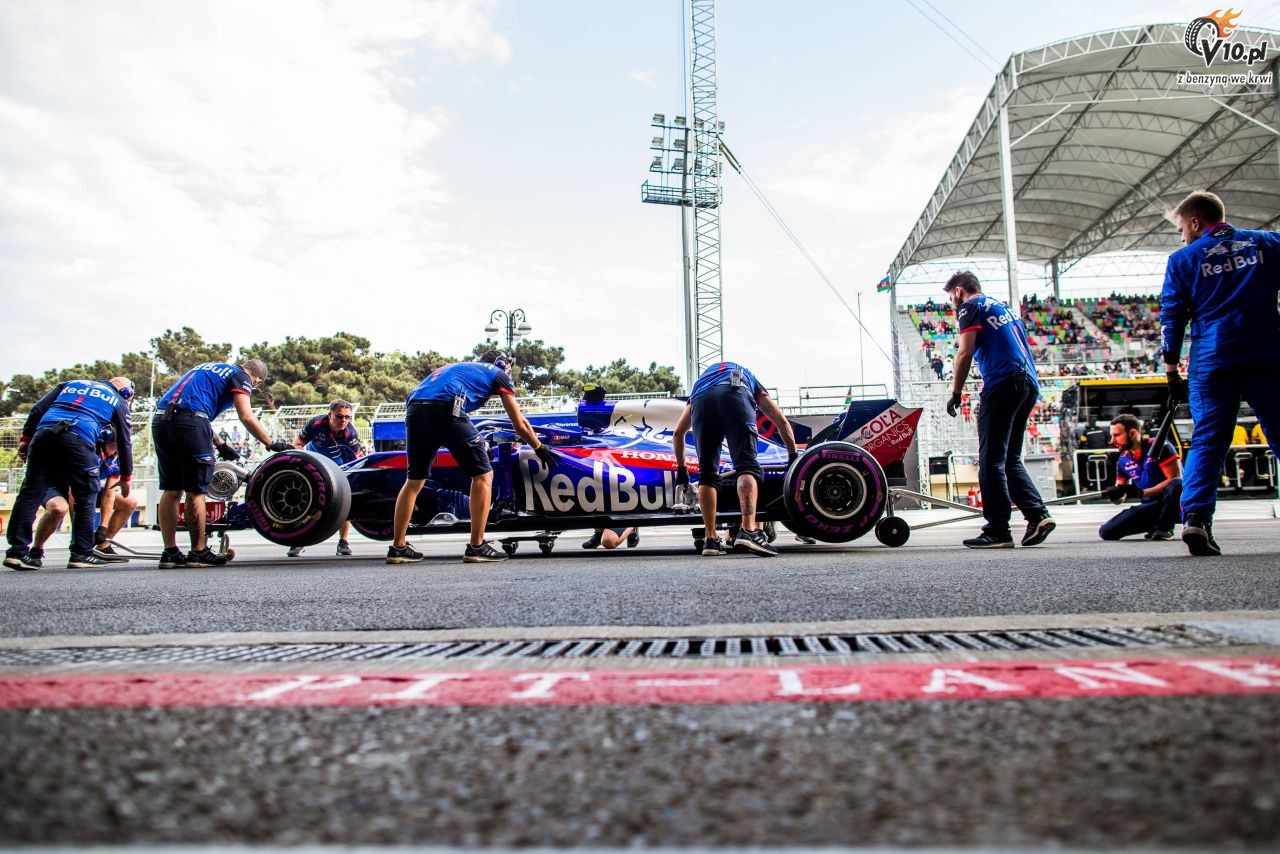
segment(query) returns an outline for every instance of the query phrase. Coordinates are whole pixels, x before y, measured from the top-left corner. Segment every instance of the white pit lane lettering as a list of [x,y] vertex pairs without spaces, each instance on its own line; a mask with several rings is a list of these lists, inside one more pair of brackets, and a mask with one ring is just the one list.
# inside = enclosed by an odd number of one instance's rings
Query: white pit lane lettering
[[861,684],[854,682],[843,686],[828,688],[808,688],[804,687],[800,674],[793,670],[781,670],[772,672],[779,678],[780,687],[773,695],[781,697],[814,696],[847,696],[860,693],[862,689]]
[[249,695],[244,699],[258,702],[269,701],[296,690],[318,691],[345,688],[360,684],[361,677],[353,675],[345,675],[330,677],[328,682],[322,682],[326,677],[318,675],[301,675]]
[[1152,675],[1129,669],[1129,665],[1122,663],[1105,663],[1090,667],[1077,666],[1055,667],[1053,672],[1077,682],[1083,689],[1101,689],[1111,687],[1114,682],[1124,682],[1162,688],[1169,687],[1167,682]]
[[442,684],[449,681],[467,681],[471,678],[465,674],[442,673],[429,675],[416,679],[412,684],[397,692],[373,694],[370,699],[375,700],[406,701],[414,701],[423,699],[437,687]]
[[510,693],[509,697],[516,700],[543,699],[552,696],[555,686],[566,679],[570,679],[582,682],[590,682],[590,675],[582,672],[546,672],[542,673],[523,673],[515,675],[512,681],[518,682],[533,681],[525,690]]
[[979,687],[989,692],[1017,692],[1025,690],[1023,686],[1011,684],[963,670],[938,668],[932,671],[929,682],[921,688],[922,693],[939,694],[955,693],[961,685]]
[[1273,687],[1280,686],[1280,667],[1265,663],[1209,661],[1190,661],[1183,665],[1229,679],[1249,687]]

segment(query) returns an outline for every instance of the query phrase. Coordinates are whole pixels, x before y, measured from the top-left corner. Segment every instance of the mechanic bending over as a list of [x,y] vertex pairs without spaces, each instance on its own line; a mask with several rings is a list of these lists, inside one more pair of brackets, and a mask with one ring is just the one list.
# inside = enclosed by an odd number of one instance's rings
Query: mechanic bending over
[[1220,198],[1209,192],[1192,192],[1169,214],[1186,245],[1169,257],[1161,298],[1161,338],[1171,398],[1180,402],[1188,399],[1188,388],[1178,369],[1186,325],[1190,322],[1193,345],[1188,366],[1189,396],[1193,427],[1182,494],[1183,540],[1193,556],[1216,556],[1222,553],[1212,535],[1212,519],[1216,503],[1218,478],[1228,453],[1242,398],[1252,407],[1273,453],[1280,457],[1280,315],[1277,311],[1277,297],[1280,292],[1280,233],[1238,229],[1226,222],[1225,207]]
[[100,485],[100,458],[96,447],[104,429],[110,425],[119,439],[121,492],[128,497],[133,469],[129,400],[133,394],[133,382],[118,376],[107,382],[79,379],[59,384],[35,405],[27,416],[17,448],[18,457],[28,468],[14,507],[7,536],[9,545],[3,564],[18,570],[40,569],[43,555],[33,558],[30,553],[35,516],[40,506],[46,502],[49,489],[75,497],[69,568],[93,568],[107,563],[93,553],[94,538],[93,515]]
[[692,427],[699,461],[698,501],[705,527],[704,556],[725,554],[730,549],[717,535],[716,522],[721,444],[727,442],[737,479],[737,490],[741,515],[741,529],[731,548],[766,556],[778,555],[756,520],[756,501],[763,472],[757,460],[757,406],[776,425],[788,451],[789,462],[794,461],[797,451],[794,436],[789,423],[757,378],[747,368],[732,362],[722,362],[709,366],[692,386],[689,400],[674,429],[673,443],[677,466],[676,485],[688,485],[689,478],[685,460],[685,435]]
[[448,449],[463,472],[471,478],[470,499],[470,539],[463,556],[464,563],[500,562],[508,557],[484,538],[492,492],[492,471],[487,446],[468,415],[481,407],[496,392],[516,433],[532,448],[539,461],[550,469],[556,464],[556,455],[541,442],[516,403],[513,383],[507,369],[511,358],[501,351],[489,350],[476,361],[446,365],[431,373],[407,398],[406,421],[407,478],[395,501],[393,543],[388,549],[387,564],[414,563],[425,557],[406,542],[417,497],[430,473],[436,453],[442,445]]
[[1029,415],[1039,396],[1039,385],[1024,326],[1014,311],[1004,303],[983,294],[977,276],[967,271],[952,275],[944,288],[957,312],[957,326],[960,331],[959,346],[954,369],[953,390],[945,411],[954,418],[963,403],[963,389],[971,364],[976,358],[983,381],[977,424],[979,440],[978,477],[983,496],[983,514],[986,522],[979,536],[962,541],[963,546],[975,549],[1012,548],[1010,498],[1022,513],[1028,524],[1020,545],[1034,546],[1044,542],[1056,525],[1021,460]]
[[1111,444],[1119,450],[1116,484],[1106,490],[1107,497],[1117,503],[1126,498],[1139,499],[1140,503],[1124,510],[1103,524],[1099,530],[1101,539],[1110,541],[1141,533],[1149,540],[1173,540],[1175,525],[1180,517],[1180,498],[1182,494],[1181,461],[1174,445],[1167,440],[1159,450],[1151,447],[1152,439],[1144,443],[1141,437],[1141,422],[1133,415],[1125,413],[1118,416],[1110,423]]
[[[294,438],[293,443],[294,448],[315,452],[328,457],[340,466],[366,455],[353,422],[353,405],[343,399],[337,399],[330,402],[329,413],[316,416],[308,421]],[[350,556],[352,552],[348,542],[350,523],[343,519],[336,549],[337,556]],[[287,553],[288,557],[296,557],[302,554],[303,546],[290,547]]]
[[[286,451],[291,445],[284,441],[274,441],[254,416],[250,403],[253,390],[267,378],[267,365],[259,359],[249,359],[241,365],[210,362],[193,367],[159,399],[152,423],[153,440],[157,457],[160,497],[157,514],[164,547],[158,568],[203,567],[219,566],[226,563],[226,556],[218,554],[208,547],[205,528],[206,517],[205,494],[214,472],[214,448],[224,460],[238,462],[239,456],[231,444],[214,436],[211,422],[220,414],[233,406],[247,431],[274,452]],[[177,546],[177,525],[180,498],[186,493],[186,523],[192,549],[185,556]]]

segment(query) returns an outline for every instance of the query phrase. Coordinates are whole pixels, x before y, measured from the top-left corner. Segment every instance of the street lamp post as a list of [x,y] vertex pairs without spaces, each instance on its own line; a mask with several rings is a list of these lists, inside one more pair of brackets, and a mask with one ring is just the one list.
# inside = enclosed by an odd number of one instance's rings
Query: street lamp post
[[518,308],[511,310],[493,310],[484,331],[489,335],[495,335],[502,331],[499,322],[505,323],[507,350],[509,356],[516,341],[528,335],[532,329],[523,310]]

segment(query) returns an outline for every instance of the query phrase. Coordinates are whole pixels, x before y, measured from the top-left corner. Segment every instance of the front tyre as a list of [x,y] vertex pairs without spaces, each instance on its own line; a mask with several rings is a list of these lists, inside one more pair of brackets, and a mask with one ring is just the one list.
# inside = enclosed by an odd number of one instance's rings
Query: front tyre
[[888,493],[887,480],[881,467],[871,454],[857,446],[846,442],[824,442],[807,448],[789,469],[784,482],[784,504],[790,517],[786,524],[792,531],[825,542],[838,543],[851,541],[871,531],[885,511]]
[[265,538],[279,545],[304,547],[321,543],[338,531],[350,512],[351,490],[345,475],[333,461],[322,455],[295,449],[275,454],[264,461],[250,477],[245,501],[252,526]]

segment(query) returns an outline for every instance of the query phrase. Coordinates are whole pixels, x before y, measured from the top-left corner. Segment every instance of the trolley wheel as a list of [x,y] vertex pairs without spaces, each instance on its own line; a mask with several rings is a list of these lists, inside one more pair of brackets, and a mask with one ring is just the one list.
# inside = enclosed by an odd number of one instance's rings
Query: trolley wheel
[[555,540],[551,539],[552,540],[542,540],[538,542],[538,547],[543,555],[550,555],[554,548]]
[[874,530],[876,538],[884,545],[895,548],[904,545],[910,537],[910,526],[903,518],[887,516],[877,523]]
[[504,540],[499,542],[503,550],[508,556],[512,556],[518,551],[519,541],[511,540]]

